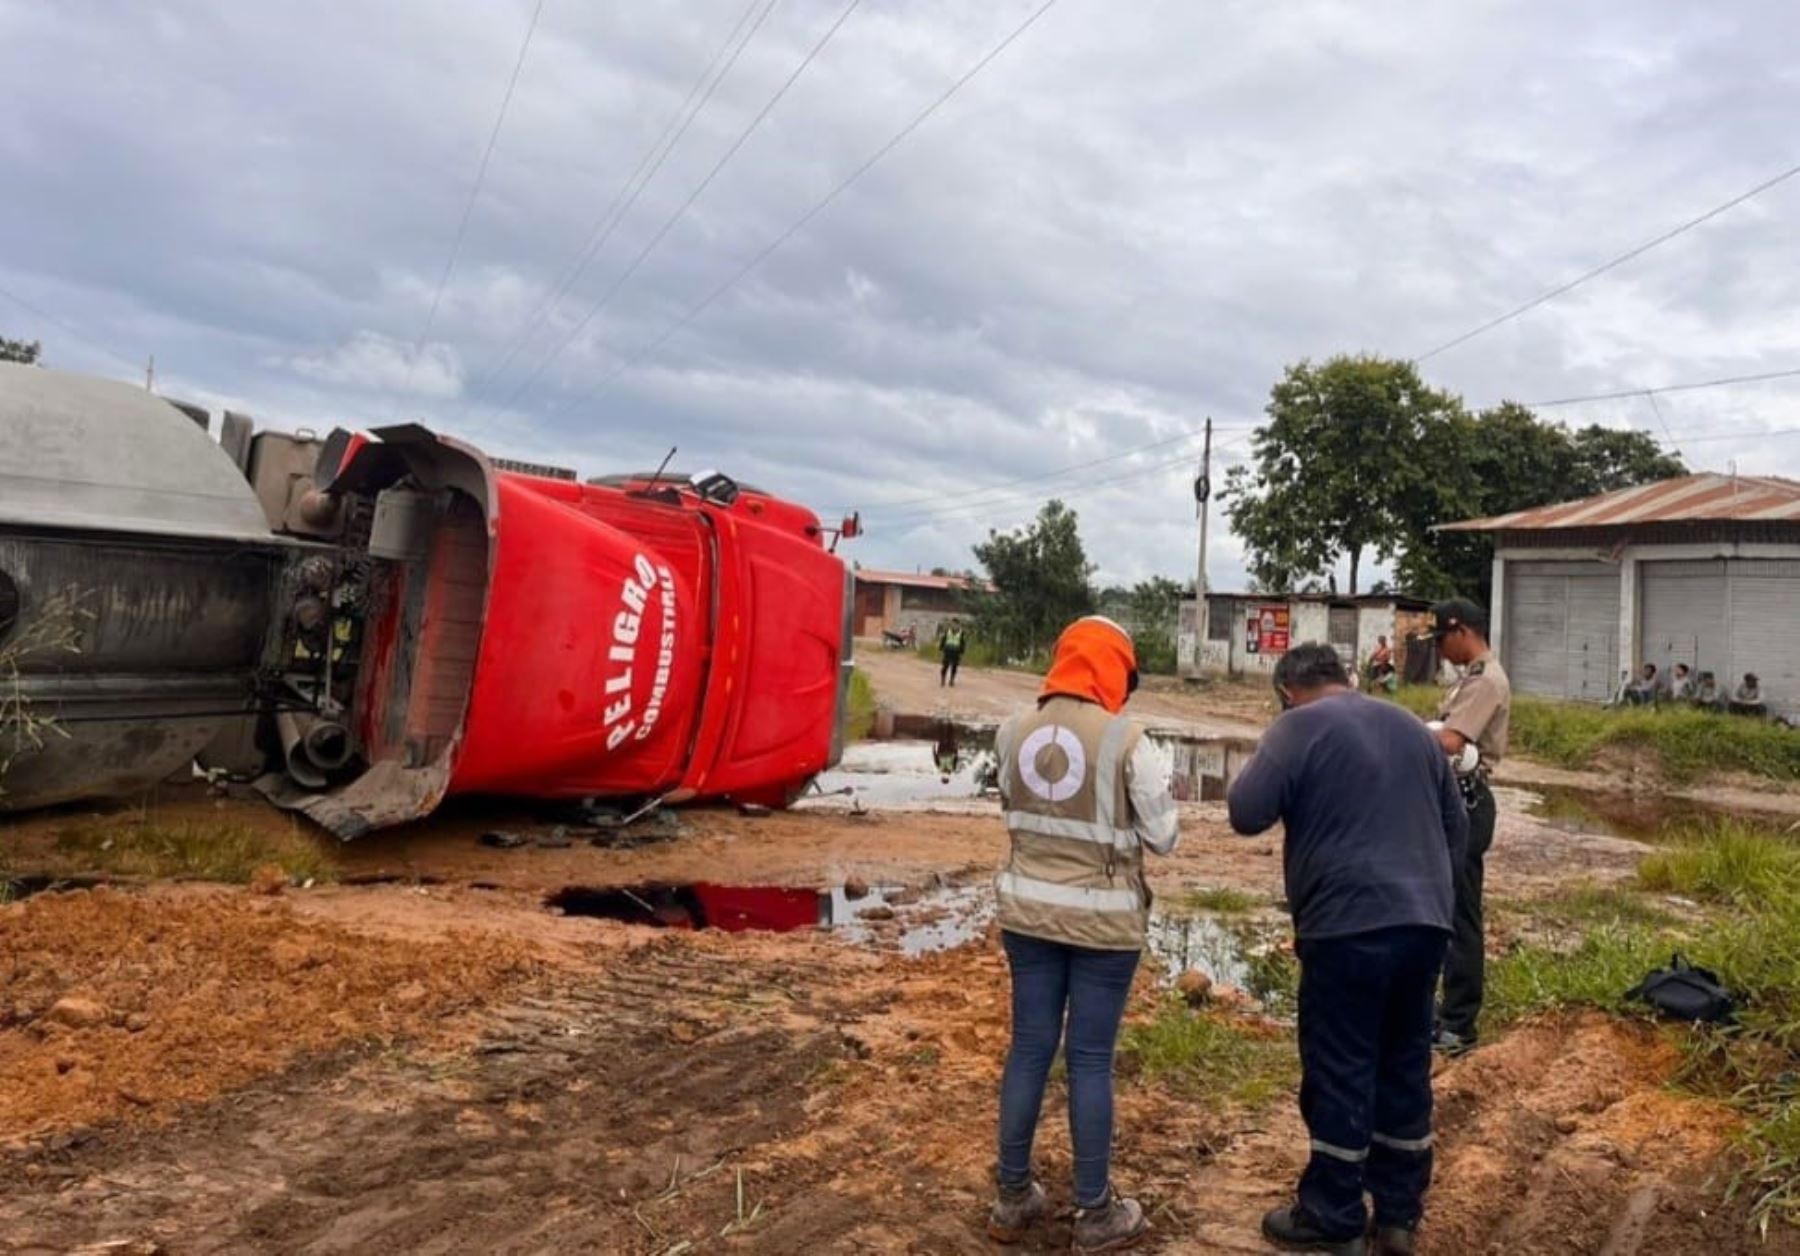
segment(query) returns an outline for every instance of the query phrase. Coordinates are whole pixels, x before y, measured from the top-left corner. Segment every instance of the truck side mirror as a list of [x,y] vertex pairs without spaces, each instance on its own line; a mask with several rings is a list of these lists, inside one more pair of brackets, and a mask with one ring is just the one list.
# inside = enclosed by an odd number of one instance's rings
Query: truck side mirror
[[856,512],[842,518],[839,528],[839,536],[844,539],[853,539],[861,535],[860,512]]

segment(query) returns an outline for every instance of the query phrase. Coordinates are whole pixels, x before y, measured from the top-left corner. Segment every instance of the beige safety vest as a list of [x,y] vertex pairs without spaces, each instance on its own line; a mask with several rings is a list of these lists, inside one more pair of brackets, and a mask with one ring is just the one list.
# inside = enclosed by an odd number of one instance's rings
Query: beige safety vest
[[1145,883],[1141,848],[1132,821],[1125,768],[1143,732],[1133,719],[1108,714],[1100,705],[1058,696],[1001,726],[996,742],[1000,787],[1011,844],[1010,859],[997,876],[998,920],[1002,929],[1042,939],[1102,950],[1140,950],[1145,944],[1151,896]]

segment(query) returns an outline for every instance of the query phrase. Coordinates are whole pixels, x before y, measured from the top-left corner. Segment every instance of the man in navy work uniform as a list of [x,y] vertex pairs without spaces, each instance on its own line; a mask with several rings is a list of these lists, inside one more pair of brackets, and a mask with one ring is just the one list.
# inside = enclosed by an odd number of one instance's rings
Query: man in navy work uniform
[[[1453,866],[1467,835],[1467,812],[1445,752],[1425,725],[1401,707],[1352,692],[1344,666],[1332,647],[1308,642],[1289,650],[1276,665],[1274,683],[1284,709],[1227,795],[1232,827],[1247,836],[1285,825],[1284,876],[1301,968],[1298,1035],[1303,1074],[1299,1104],[1311,1138],[1311,1156],[1293,1204],[1272,1210],[1262,1221],[1265,1238],[1292,1250],[1394,1256],[1411,1252],[1431,1173],[1431,1056],[1435,991],[1453,921]],[[1365,1189],[1374,1200],[1375,1244],[1369,1247]]]

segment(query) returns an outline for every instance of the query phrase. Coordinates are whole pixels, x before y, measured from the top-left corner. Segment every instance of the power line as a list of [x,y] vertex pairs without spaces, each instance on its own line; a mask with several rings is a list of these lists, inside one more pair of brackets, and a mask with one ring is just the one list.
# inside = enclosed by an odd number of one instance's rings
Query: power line
[[[1003,494],[991,501],[965,503],[936,510],[912,512],[890,517],[872,516],[872,522],[878,526],[910,526],[916,523],[940,519],[968,522],[978,520],[983,512],[1014,509],[1035,499],[1046,490],[1036,489]],[[1084,495],[1094,490],[1140,479],[1179,467],[1192,465],[1192,453],[1185,454],[1122,473],[1053,491],[1058,499]],[[1220,452],[1233,442],[1215,445],[1215,453]]]
[[502,406],[510,406],[584,330],[633,276],[744,145],[861,4],[862,0],[851,0],[836,19],[806,53],[790,74],[721,156],[698,185],[667,219],[589,310],[508,396]]
[[552,407],[553,414],[578,400],[592,401],[605,393],[622,374],[674,337],[721,297],[799,233],[841,195],[900,144],[1047,13],[1058,0],[1046,0],[1035,11],[835,187],[728,278],[693,305],[660,334],[623,360],[589,392]]
[[485,181],[487,171],[523,69],[528,52],[547,0],[537,0],[521,44],[473,183],[465,203],[454,239],[425,321],[409,360],[405,383],[408,388],[436,317],[468,231],[473,211]]
[[141,364],[134,362],[74,328],[68,323],[8,289],[0,286],[0,295],[47,323],[62,330],[79,342],[121,364],[135,374],[143,369]]
[[1633,399],[1648,395],[1690,391],[1800,377],[1800,367],[1775,371],[1720,378],[1711,380],[1573,396],[1523,403],[1527,408],[1538,409],[1597,402]]
[[1439,354],[1468,342],[1674,239],[1799,174],[1800,165],[1795,165],[1699,215],[1528,301],[1521,305],[1413,358],[1414,363],[1421,363]]
[[1800,434],[1800,425],[1755,431],[1733,432],[1709,432],[1686,436],[1682,438],[1685,443],[1698,443],[1725,440],[1758,440],[1771,437],[1782,437]]
[[[779,0],[751,0],[726,38],[693,83],[680,107],[674,112],[593,225],[587,241],[552,293],[526,320],[497,365],[485,371],[469,388],[471,394],[503,374],[596,258],[727,77]],[[762,11],[746,35],[745,29],[760,7]]]
[[970,489],[947,493],[934,493],[893,501],[871,503],[868,508],[873,512],[892,510],[914,505],[989,494],[1016,485],[1058,478],[1063,475],[1118,461],[1136,454],[1164,448],[1170,445],[1197,440],[1200,433],[1190,432],[1170,438],[1130,448],[1108,456]]

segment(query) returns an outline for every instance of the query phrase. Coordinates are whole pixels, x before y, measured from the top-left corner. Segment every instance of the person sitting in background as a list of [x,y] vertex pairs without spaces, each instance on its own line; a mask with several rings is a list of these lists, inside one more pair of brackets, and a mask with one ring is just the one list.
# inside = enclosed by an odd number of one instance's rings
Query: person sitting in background
[[1761,717],[1768,713],[1760,691],[1759,677],[1753,673],[1745,673],[1741,682],[1732,695],[1728,708],[1731,713]]
[[1695,689],[1694,698],[1695,704],[1706,709],[1719,710],[1724,706],[1724,696],[1721,692],[1714,673],[1710,671],[1702,671]]
[[1606,705],[1610,707],[1619,707],[1629,704],[1631,700],[1632,683],[1629,670],[1622,669],[1617,686]]
[[1678,662],[1674,665],[1670,696],[1671,700],[1677,703],[1687,703],[1693,701],[1695,693],[1695,681],[1687,664]]
[[1660,682],[1656,665],[1652,663],[1645,663],[1639,680],[1629,687],[1626,694],[1626,702],[1631,705],[1652,705],[1657,701],[1660,691]]

